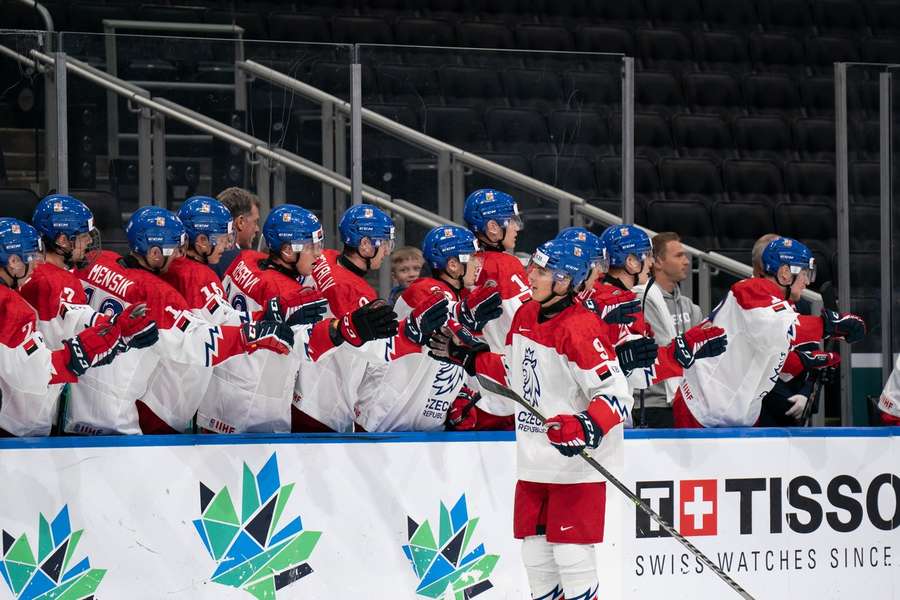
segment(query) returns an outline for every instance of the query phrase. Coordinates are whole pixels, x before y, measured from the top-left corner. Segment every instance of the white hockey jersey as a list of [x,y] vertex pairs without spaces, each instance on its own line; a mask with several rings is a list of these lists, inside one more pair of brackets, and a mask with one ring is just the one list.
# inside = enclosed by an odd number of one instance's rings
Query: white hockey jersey
[[879,398],[878,407],[882,412],[896,419],[900,419],[900,356],[898,356],[895,366],[888,379]]
[[[515,391],[548,418],[561,414],[574,414],[588,410],[604,434],[599,447],[589,451],[592,457],[603,463],[619,453],[624,442],[623,423],[630,412],[633,402],[626,379],[619,366],[613,349],[608,345],[596,315],[577,302],[543,323],[538,320],[540,304],[529,301],[518,310],[512,323],[504,355],[481,353],[476,360],[476,370]],[[516,405],[515,417],[518,479],[527,481],[564,484],[604,481],[599,473],[577,457],[564,457],[550,444],[546,434],[547,428],[521,406]]]

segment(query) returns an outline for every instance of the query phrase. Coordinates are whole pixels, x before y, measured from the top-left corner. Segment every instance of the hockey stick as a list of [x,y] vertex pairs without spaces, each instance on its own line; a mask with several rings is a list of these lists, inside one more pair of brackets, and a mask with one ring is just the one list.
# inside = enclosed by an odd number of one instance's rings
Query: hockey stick
[[[647,426],[645,422],[645,394],[646,388],[641,388],[639,391],[639,423],[638,428],[646,428]],[[645,315],[645,308],[648,295],[655,282],[655,278],[652,274],[649,278],[644,290],[641,307],[641,311],[642,315]],[[645,318],[645,324],[646,322],[646,315]]]
[[[656,522],[668,533],[692,553],[699,560],[727,584],[745,600],[755,599],[727,574],[658,514],[639,497],[615,477],[604,467],[584,451],[578,455],[628,498],[634,504]],[[512,400],[523,407],[542,423],[546,423],[546,418],[528,402],[523,399],[515,392],[480,374],[475,376],[484,389]]]
[[[820,372],[816,378],[806,406],[805,406],[800,422],[804,427],[810,427],[814,409],[818,407],[819,399],[823,385],[823,376]],[[833,285],[829,280],[823,283],[820,289],[824,308],[837,311],[837,301]],[[830,352],[834,346],[834,340],[830,339],[825,345],[825,351]]]

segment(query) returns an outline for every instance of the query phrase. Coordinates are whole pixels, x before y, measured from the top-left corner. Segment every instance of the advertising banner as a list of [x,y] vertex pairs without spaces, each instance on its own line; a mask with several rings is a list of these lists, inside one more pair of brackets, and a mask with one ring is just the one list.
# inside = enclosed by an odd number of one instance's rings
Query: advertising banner
[[[378,434],[351,436],[198,436],[23,440],[0,441],[0,528],[2,535],[0,599],[169,598],[178,599],[441,598],[528,599],[527,581],[511,526],[515,472],[515,446],[511,433],[489,434]],[[900,490],[898,438],[886,430],[823,430],[799,438],[783,432],[628,432],[624,468],[614,470],[636,492],[757,598],[900,598]],[[614,489],[608,485],[606,537],[598,552],[602,598],[729,598],[735,593]]]

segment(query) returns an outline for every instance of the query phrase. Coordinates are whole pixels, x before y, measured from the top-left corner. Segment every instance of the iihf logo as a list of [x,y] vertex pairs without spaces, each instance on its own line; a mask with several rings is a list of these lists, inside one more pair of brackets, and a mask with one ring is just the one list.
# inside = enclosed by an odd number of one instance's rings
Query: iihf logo
[[523,398],[537,408],[541,392],[541,386],[537,371],[537,361],[534,355],[534,350],[531,348],[527,348],[522,362],[523,390]]

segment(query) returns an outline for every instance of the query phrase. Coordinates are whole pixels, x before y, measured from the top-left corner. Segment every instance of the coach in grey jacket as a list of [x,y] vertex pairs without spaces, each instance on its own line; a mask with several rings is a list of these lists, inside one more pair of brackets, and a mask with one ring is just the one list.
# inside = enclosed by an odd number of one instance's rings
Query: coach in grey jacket
[[[652,328],[657,345],[666,346],[675,337],[703,320],[700,309],[689,297],[680,294],[680,282],[691,276],[691,262],[676,232],[660,232],[652,238],[653,265],[652,272],[655,282],[648,288],[645,283],[632,289],[644,305],[644,317]],[[644,404],[643,415],[640,414],[640,391],[635,392],[635,402],[633,413],[635,426],[646,426],[652,428],[669,428],[673,426],[671,402],[681,379],[676,377],[652,386],[644,390]]]

